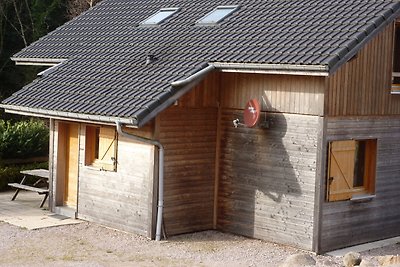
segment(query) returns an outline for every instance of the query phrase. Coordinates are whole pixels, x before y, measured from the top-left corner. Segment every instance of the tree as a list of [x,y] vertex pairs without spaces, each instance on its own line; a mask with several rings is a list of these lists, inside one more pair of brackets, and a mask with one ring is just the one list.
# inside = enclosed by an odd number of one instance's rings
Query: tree
[[[36,75],[41,69],[35,66],[16,66],[10,59],[11,56],[41,37],[65,23],[67,20],[77,16],[82,12],[97,4],[101,0],[0,0],[0,101],[12,94],[14,92],[22,88],[25,84],[29,83],[36,78]],[[0,117],[5,115],[0,110]]]
[[10,59],[11,56],[50,31],[61,25],[67,21],[66,10],[66,0],[0,0],[0,101],[19,89],[26,84],[30,82],[35,78],[39,68],[32,66],[16,66]]
[[101,1],[102,0],[68,0],[67,7],[67,13],[69,18],[71,19],[77,16],[83,12],[87,10],[95,5]]

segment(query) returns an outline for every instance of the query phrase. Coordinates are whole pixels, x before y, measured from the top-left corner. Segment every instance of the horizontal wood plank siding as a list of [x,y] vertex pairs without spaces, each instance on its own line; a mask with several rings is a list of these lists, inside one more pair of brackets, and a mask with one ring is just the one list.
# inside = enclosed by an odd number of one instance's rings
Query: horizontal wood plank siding
[[349,201],[330,202],[324,202],[323,207],[321,237],[321,252],[327,251],[339,248],[400,235],[400,182],[400,117],[354,117],[352,118],[328,118],[327,127],[327,146],[329,141],[336,140],[359,139],[377,139],[377,166],[375,190],[376,197],[371,201],[363,203],[353,203]]
[[304,76],[282,75],[251,74],[237,73],[221,73],[221,108],[228,108],[243,109],[247,101],[253,98],[257,99],[261,105],[262,110],[269,111],[275,111],[287,113],[318,115],[323,115],[325,82],[323,77]]
[[220,169],[218,204],[218,229],[252,237],[295,246],[306,249],[312,249],[316,162],[319,118],[315,116],[267,113],[266,117],[270,124],[270,128],[266,129],[258,128],[233,127],[232,120],[238,118],[242,119],[243,110],[223,109],[221,114]]
[[[157,127],[158,138],[165,148],[164,218],[166,231],[169,235],[212,229],[213,219],[215,164],[217,114],[217,109],[212,107],[189,108],[187,102],[180,100],[179,106],[172,107],[160,114]],[[192,105],[196,105],[203,106],[198,101]]]
[[326,96],[326,115],[332,116],[365,115],[383,115],[400,114],[400,95],[392,95],[391,91],[393,36],[393,24],[387,26],[384,30],[373,39],[359,52],[355,58],[344,65],[335,73],[328,78],[328,92]]
[[[81,130],[79,174],[78,217],[84,219],[97,222],[112,227],[122,230],[133,232],[150,237],[152,220],[151,212],[153,200],[154,146],[135,142],[129,139],[122,137],[118,137],[117,160],[117,171],[102,171],[89,166],[84,166],[85,150],[85,127],[82,125]],[[152,136],[153,125],[150,125],[140,130],[128,130],[132,133],[148,137]]]

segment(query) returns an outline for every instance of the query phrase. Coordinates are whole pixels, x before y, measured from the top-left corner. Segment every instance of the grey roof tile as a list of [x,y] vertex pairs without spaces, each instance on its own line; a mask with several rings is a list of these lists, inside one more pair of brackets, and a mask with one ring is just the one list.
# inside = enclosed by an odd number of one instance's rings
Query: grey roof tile
[[[130,117],[143,118],[175,93],[177,89],[170,87],[171,82],[187,77],[201,69],[207,62],[292,64],[301,65],[322,65],[331,68],[337,67],[343,58],[362,41],[376,33],[376,28],[388,22],[387,20],[399,12],[400,5],[399,1],[383,0],[357,0],[353,1],[299,0],[264,1],[242,0],[235,1],[240,7],[236,12],[217,26],[199,26],[194,23],[218,5],[232,5],[232,0],[209,1],[155,0],[104,0],[98,5],[35,42],[15,55],[14,58],[68,59],[55,71],[38,79],[2,102],[6,105],[126,118]],[[181,7],[180,11],[165,23],[155,27],[143,27],[138,24],[161,8],[167,6]],[[150,65],[145,64],[147,54],[154,54],[158,59]]]

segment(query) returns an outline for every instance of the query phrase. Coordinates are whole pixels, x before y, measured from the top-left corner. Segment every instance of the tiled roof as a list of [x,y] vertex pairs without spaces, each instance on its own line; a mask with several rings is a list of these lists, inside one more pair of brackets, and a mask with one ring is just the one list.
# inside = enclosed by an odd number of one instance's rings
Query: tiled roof
[[[219,1],[153,0],[104,0],[97,6],[32,44],[14,56],[15,61],[67,59],[56,70],[26,86],[3,102],[3,106],[9,109],[20,108],[29,108],[39,112],[48,110],[120,118],[134,118],[137,124],[181,89],[171,87],[171,82],[185,78],[204,67],[205,63],[276,64],[287,66],[319,67],[330,73],[346,61],[370,38],[396,17],[400,9],[400,3],[396,1],[358,0],[354,1],[332,0],[266,0],[262,1],[250,0]],[[215,26],[198,26],[195,22],[219,5],[240,5],[237,11]],[[159,26],[139,26],[141,22],[164,7],[180,7],[179,11]],[[155,55],[156,61],[146,65],[146,55]]]

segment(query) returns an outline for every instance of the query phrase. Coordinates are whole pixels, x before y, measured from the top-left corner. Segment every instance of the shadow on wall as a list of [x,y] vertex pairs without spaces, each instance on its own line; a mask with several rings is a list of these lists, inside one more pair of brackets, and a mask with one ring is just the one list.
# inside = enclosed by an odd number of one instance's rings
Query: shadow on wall
[[237,118],[243,121],[243,112],[239,110],[226,110],[222,113],[220,174],[219,191],[219,204],[218,225],[221,230],[227,231],[252,237],[276,240],[275,236],[285,232],[289,216],[294,216],[293,212],[290,212],[290,207],[302,193],[292,162],[291,156],[297,157],[295,150],[290,156],[288,150],[294,150],[292,138],[287,132],[287,124],[285,116],[275,110],[261,113],[260,122],[267,120],[269,127],[265,128],[257,126],[253,128],[239,127],[235,129],[231,121]]

